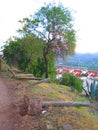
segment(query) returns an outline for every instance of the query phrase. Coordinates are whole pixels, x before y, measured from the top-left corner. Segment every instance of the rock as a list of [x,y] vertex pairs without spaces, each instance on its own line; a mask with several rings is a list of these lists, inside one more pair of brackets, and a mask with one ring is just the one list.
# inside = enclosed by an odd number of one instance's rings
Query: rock
[[71,125],[67,124],[63,124],[62,127],[64,130],[73,130]]

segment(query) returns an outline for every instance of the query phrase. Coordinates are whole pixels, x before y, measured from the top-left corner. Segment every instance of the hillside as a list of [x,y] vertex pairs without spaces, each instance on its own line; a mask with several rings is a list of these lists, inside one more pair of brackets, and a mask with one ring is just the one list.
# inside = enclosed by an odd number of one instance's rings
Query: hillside
[[[38,116],[26,116],[22,117],[22,129],[25,130],[38,130],[39,127],[40,129],[41,130],[47,130],[45,129],[52,130],[65,130],[61,127],[64,125],[67,125],[71,127],[72,127],[73,130],[97,130],[98,128],[98,111],[97,111],[93,108],[98,106],[98,105],[97,101],[95,107],[93,102],[90,107],[86,108],[87,107],[56,107],[50,107],[47,109],[45,109],[46,111],[47,112]],[[18,100],[22,99],[23,97],[23,95],[27,95],[29,97],[40,99],[44,101],[63,101],[70,102],[68,101],[79,102],[88,102],[88,99],[87,99],[80,94],[74,93],[71,92],[69,87],[61,85],[59,85],[51,83],[42,83],[38,85],[34,86],[29,87],[31,88],[26,87],[28,86],[27,80],[26,82],[24,82],[22,87],[18,90],[17,91]],[[29,83],[31,82],[30,80]]]
[[86,67],[90,70],[94,70],[98,71],[98,53],[93,53],[95,54],[86,53],[88,54],[75,54],[74,56],[70,57],[68,57],[68,60],[69,61],[65,62],[65,64],[70,65],[79,66]]
[[75,55],[71,56],[70,56],[65,60],[63,60],[59,58],[57,62],[59,63],[59,62],[66,65],[71,66],[76,66],[85,67],[89,70],[94,70],[98,71],[98,53],[89,54],[91,53],[82,54],[76,53]]
[[[13,79],[9,73],[10,72],[3,72],[2,76],[4,77],[6,82],[7,81],[10,87],[13,91],[14,96],[13,109],[14,110],[18,113],[16,113],[17,118],[16,119],[18,124],[20,125],[16,124],[15,128],[19,127],[19,129],[20,130],[66,130],[67,128],[71,128],[68,130],[98,130],[98,101],[91,102],[90,106],[88,107],[53,107],[51,106],[47,108],[43,109],[45,113],[42,113],[37,115],[33,115],[31,116],[28,112],[25,116],[21,116],[20,114],[20,106],[23,102],[24,95],[31,99],[38,99],[42,101],[56,101],[75,102],[88,102],[89,100],[83,94],[80,94],[76,92],[73,93],[71,92],[69,87],[67,86],[57,84],[49,82],[47,83],[42,83],[37,85],[33,85],[29,86],[32,82],[36,82],[37,81],[29,80],[18,80],[14,78]],[[21,110],[23,111],[24,109],[23,107]]]

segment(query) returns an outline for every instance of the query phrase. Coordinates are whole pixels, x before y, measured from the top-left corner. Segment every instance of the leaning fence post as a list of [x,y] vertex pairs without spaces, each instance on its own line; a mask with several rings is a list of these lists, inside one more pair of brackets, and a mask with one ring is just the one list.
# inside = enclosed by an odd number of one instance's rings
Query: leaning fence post
[[1,51],[0,53],[0,73],[2,70],[2,59],[1,61],[3,53]]

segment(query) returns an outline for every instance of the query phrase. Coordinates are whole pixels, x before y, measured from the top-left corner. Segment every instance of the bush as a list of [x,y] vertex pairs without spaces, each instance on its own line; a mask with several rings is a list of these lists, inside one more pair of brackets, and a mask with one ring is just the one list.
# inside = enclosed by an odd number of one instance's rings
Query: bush
[[97,100],[98,98],[98,83],[94,80],[90,85],[89,82],[90,81],[86,80],[86,83],[84,87],[87,89],[84,89],[84,91],[86,94],[86,96],[88,96],[90,100]]
[[68,73],[64,73],[62,76],[61,81],[60,79],[60,84],[69,86],[70,88],[71,86],[71,91],[74,91],[75,89],[79,92],[82,92],[82,80],[77,77],[73,75]]
[[86,73],[84,74],[82,74],[82,76],[87,77],[89,75]]

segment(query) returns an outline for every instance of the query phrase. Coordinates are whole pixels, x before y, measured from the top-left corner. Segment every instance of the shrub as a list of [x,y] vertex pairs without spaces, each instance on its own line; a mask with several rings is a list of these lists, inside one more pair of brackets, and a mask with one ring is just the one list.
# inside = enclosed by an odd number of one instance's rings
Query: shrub
[[89,85],[89,81],[86,80],[86,85],[84,87],[88,89],[84,89],[84,92],[87,94],[85,95],[89,97],[89,99],[94,100],[98,99],[98,84],[95,80],[90,84]]
[[78,78],[78,77],[68,73],[64,73],[62,76],[62,79],[60,80],[60,84],[69,86],[70,88],[71,86],[71,91],[77,90],[78,92],[82,92],[82,80]]

